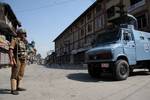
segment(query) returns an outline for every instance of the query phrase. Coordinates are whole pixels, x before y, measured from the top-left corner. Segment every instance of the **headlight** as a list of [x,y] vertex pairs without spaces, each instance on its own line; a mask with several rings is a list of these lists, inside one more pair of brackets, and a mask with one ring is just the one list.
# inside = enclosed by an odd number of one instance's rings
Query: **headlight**
[[90,55],[89,58],[91,60],[101,60],[108,59],[112,59],[113,57],[111,52],[104,52],[94,55]]
[[111,59],[112,57],[112,53],[110,52],[103,52],[99,54],[98,53],[99,58],[104,59]]

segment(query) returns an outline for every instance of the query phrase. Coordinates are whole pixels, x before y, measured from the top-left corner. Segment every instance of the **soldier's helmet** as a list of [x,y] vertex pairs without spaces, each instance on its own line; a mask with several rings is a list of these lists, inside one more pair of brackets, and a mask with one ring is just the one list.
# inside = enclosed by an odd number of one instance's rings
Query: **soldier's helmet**
[[17,31],[17,35],[20,34],[25,34],[25,37],[27,37],[27,33],[25,29],[19,28]]

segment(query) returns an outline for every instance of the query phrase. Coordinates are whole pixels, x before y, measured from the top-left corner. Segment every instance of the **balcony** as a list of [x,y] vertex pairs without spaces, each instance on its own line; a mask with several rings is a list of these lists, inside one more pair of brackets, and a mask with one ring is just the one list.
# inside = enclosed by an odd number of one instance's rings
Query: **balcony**
[[15,30],[12,25],[13,24],[9,24],[5,22],[7,21],[3,20],[0,19],[0,25],[1,31],[2,31],[11,35],[16,35]]
[[129,8],[128,6],[128,12],[131,12],[140,7],[146,4],[146,1],[144,0],[141,1],[135,4],[130,6]]

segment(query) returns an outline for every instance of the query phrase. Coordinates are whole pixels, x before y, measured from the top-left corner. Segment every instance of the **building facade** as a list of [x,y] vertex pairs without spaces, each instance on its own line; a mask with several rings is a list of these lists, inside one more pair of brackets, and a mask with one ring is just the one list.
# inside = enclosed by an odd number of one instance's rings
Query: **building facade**
[[0,3],[0,67],[7,65],[8,65],[10,61],[9,60],[8,52],[9,48],[9,43],[10,45],[11,39],[12,37],[16,36],[16,32],[17,28],[21,26],[20,22],[17,19],[14,13],[9,5],[5,3]]
[[96,33],[104,29],[105,27],[106,20],[105,17],[105,6],[102,4],[105,2],[96,3],[98,2],[96,2],[81,15],[67,28],[54,40],[55,44],[55,50],[57,55],[56,56],[56,61],[59,63],[84,63],[84,55],[86,50],[90,49],[92,45],[92,41],[93,41],[95,37],[95,33]]
[[54,40],[55,44],[56,62],[59,63],[69,63],[73,64],[84,63],[85,59],[85,52],[91,48],[92,48],[92,44],[93,42],[96,38],[96,36],[107,29],[107,27],[109,20],[112,20],[118,17],[119,17],[119,13],[116,13],[118,9],[119,8],[115,7],[120,1],[123,1],[124,6],[125,4],[124,10],[129,13],[133,15],[137,18],[138,22],[138,26],[140,30],[149,31],[150,31],[150,1],[148,0],[98,0],[82,14],[67,28]]
[[124,10],[128,13],[135,16],[137,18],[138,24],[138,29],[143,31],[147,31],[150,32],[150,9],[149,4],[150,6],[150,0],[107,0],[106,7],[107,11],[107,15],[108,21],[116,18],[119,17],[119,14],[115,12],[118,10],[116,7],[113,7],[121,1],[123,1],[124,6],[125,4]]

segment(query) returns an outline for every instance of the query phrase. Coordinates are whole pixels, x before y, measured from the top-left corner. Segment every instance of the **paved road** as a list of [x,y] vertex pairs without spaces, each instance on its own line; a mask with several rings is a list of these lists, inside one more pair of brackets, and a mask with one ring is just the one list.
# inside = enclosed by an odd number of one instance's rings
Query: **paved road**
[[128,80],[124,81],[113,81],[109,75],[107,75],[100,79],[93,79],[88,75],[86,70],[76,69],[62,69],[56,68],[58,69],[44,67],[44,66],[33,65],[31,66],[27,66],[25,76],[23,82],[23,86],[28,90],[24,92],[20,92],[19,96],[14,96],[10,94],[10,83],[9,85],[10,70],[9,68],[5,69],[0,69],[0,100],[150,100],[150,75],[148,75],[144,72],[138,72],[133,76],[128,78]]

